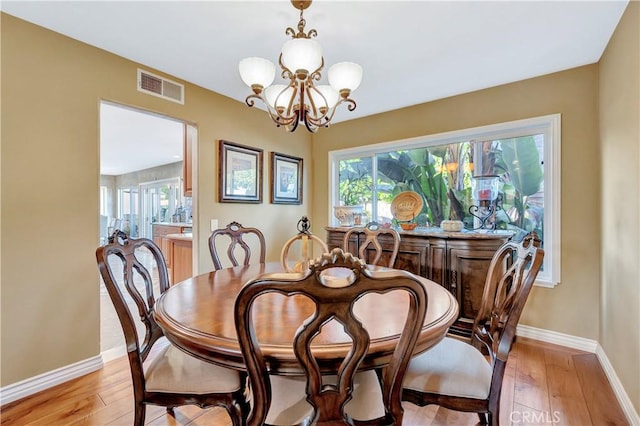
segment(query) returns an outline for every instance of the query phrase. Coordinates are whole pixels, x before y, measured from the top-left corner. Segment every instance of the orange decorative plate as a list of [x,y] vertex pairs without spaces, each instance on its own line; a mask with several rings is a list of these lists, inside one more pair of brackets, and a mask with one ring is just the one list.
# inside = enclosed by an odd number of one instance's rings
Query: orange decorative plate
[[413,191],[404,191],[397,195],[393,200],[391,204],[391,212],[396,220],[405,221],[413,220],[421,211],[423,206],[423,201],[420,195]]

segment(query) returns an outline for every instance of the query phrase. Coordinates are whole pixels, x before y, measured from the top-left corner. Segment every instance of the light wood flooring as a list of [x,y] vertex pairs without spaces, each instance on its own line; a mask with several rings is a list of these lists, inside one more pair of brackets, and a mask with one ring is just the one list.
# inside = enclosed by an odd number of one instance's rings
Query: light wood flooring
[[[592,354],[519,337],[510,355],[503,385],[500,425],[624,425],[628,424],[596,356]],[[130,375],[127,359],[123,357],[107,363],[101,370],[4,406],[0,410],[1,425],[131,425],[133,421],[133,400]],[[175,408],[175,417],[168,415],[163,407],[148,406],[145,424],[152,425],[228,426],[231,422],[223,408],[203,410],[193,406]],[[478,415],[455,412],[434,406],[419,408],[405,403],[404,425],[474,425],[478,423]]]

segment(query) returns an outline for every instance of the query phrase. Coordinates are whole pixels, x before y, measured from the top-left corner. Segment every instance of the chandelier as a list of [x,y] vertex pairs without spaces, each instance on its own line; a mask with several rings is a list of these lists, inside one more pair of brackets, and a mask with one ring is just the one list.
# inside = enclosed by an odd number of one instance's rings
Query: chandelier
[[315,85],[321,81],[321,72],[324,66],[321,44],[311,38],[317,36],[317,31],[312,29],[305,33],[306,22],[303,17],[303,11],[310,6],[312,0],[290,0],[294,7],[300,10],[300,19],[297,26],[297,33],[291,26],[286,29],[285,34],[293,37],[283,45],[279,59],[279,65],[282,70],[281,76],[288,84],[272,84],[275,76],[275,65],[269,60],[256,57],[244,58],[239,64],[240,77],[254,91],[246,99],[247,106],[253,107],[256,99],[263,101],[269,115],[278,127],[282,126],[289,132],[295,131],[299,124],[303,123],[309,132],[315,132],[321,127],[328,127],[339,105],[345,103],[349,111],[356,109],[356,102],[348,96],[360,85],[362,77],[362,66],[351,62],[341,62],[330,67],[328,71],[329,85]]

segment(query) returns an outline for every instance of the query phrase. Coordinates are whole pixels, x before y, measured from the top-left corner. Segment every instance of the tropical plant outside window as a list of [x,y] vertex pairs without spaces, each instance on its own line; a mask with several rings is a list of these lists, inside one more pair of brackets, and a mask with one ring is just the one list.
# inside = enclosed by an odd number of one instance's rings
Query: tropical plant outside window
[[376,189],[376,219],[382,223],[392,222],[390,207],[393,197],[403,191],[416,191],[423,199],[423,209],[415,220],[420,226],[438,225],[444,220],[462,220],[467,229],[474,229],[474,219],[468,208],[478,202],[472,199],[471,183],[473,176],[499,175],[501,187],[502,207],[496,215],[496,228],[523,232],[536,231],[543,239],[544,196],[542,159],[544,155],[543,135],[530,135],[518,138],[473,142],[469,141],[438,146],[388,152],[369,157],[343,160],[339,161],[339,195],[344,205],[364,204],[369,217],[373,217],[374,185],[372,162],[377,162]]
[[[495,215],[495,229],[524,233],[534,231],[539,235],[548,254],[552,244],[544,244],[553,228],[546,222],[560,217],[548,209],[554,198],[544,192],[552,174],[551,167],[545,167],[545,159],[551,158],[552,150],[545,152],[551,142],[551,133],[543,126],[515,126],[511,129],[506,122],[497,131],[483,132],[484,128],[465,130],[460,138],[444,137],[439,142],[437,135],[429,140],[381,144],[379,148],[370,146],[361,152],[354,150],[332,156],[337,172],[334,198],[342,205],[363,205],[368,218],[382,224],[397,224],[391,213],[391,203],[394,197],[404,191],[415,191],[423,199],[423,209],[413,220],[420,227],[438,227],[443,220],[461,220],[468,231],[478,227],[478,221],[470,212],[470,206],[479,204],[472,196],[472,179],[478,176],[497,175],[499,179],[500,208]],[[545,264],[546,273],[552,268]]]

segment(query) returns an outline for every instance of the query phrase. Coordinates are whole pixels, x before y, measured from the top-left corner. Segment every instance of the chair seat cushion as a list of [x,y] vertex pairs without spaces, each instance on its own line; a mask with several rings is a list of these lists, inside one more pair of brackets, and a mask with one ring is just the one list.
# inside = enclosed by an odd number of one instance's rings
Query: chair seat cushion
[[486,399],[489,394],[492,375],[492,367],[479,350],[469,344],[453,338],[445,337],[441,342],[424,353],[412,358],[406,373],[404,381],[404,388],[427,393],[482,399]]
[[[306,400],[306,376],[296,377],[271,376],[272,396],[272,401],[267,417],[267,423],[274,425],[287,425],[298,424],[313,413],[313,408]],[[382,400],[382,394],[379,381],[374,370],[358,373],[354,377],[354,389],[351,401],[346,404],[345,412],[355,419],[366,420],[384,416],[384,406]],[[323,376],[324,384],[335,384],[338,376]]]
[[227,393],[240,389],[241,385],[240,374],[236,371],[203,361],[185,353],[173,345],[169,344],[164,348],[151,360],[147,359],[145,366],[146,390],[153,392],[169,392],[198,394],[217,393]]

